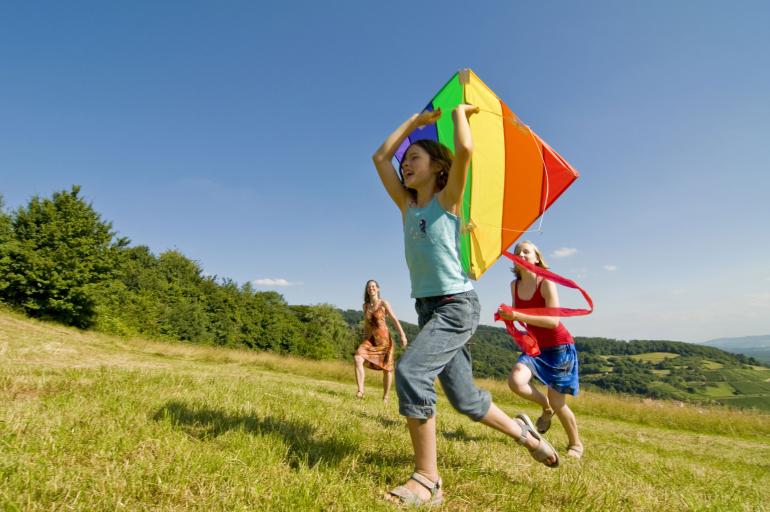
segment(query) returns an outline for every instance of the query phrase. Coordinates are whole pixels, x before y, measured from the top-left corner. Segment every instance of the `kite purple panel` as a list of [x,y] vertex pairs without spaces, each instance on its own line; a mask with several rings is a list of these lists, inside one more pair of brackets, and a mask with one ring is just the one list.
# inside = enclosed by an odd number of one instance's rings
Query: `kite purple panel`
[[409,138],[406,138],[402,143],[395,153],[395,157],[399,163],[400,163],[403,158],[404,154],[408,148],[410,144]]
[[[413,131],[409,136],[409,140],[413,143],[417,140],[429,139],[438,142],[438,134],[436,124],[429,124],[431,125],[426,125]],[[424,111],[433,112],[434,110],[432,103],[430,103],[425,107]]]
[[[438,142],[438,134],[436,124],[434,124],[424,126],[413,131],[401,144],[395,154],[396,159],[400,163],[403,158],[403,156],[410,144],[418,140],[429,139]],[[432,104],[428,104],[424,110],[431,112],[434,110]]]

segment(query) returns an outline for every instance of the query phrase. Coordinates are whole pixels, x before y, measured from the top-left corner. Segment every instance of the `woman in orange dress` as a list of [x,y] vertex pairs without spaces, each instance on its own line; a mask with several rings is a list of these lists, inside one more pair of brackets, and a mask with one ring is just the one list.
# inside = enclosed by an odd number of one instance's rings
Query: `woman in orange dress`
[[393,378],[394,362],[394,346],[386,322],[386,316],[390,318],[398,331],[402,346],[407,347],[407,339],[399,322],[392,310],[388,302],[380,297],[378,282],[370,279],[366,284],[365,289],[363,310],[364,316],[364,340],[356,351],[354,357],[357,388],[356,398],[364,398],[364,381],[365,375],[364,366],[371,369],[383,371],[383,402],[388,400]]

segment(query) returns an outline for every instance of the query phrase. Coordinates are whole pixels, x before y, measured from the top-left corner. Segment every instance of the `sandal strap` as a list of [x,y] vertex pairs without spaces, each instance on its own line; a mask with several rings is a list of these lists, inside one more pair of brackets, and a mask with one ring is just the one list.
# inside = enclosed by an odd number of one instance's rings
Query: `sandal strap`
[[435,496],[438,491],[441,487],[442,482],[440,477],[434,482],[433,482],[418,472],[414,472],[410,478],[430,491],[432,496]]
[[520,436],[516,439],[517,443],[521,445],[525,445],[530,433],[531,434],[535,433],[527,424],[520,420],[517,421],[520,423],[521,428],[521,432]]
[[573,451],[582,455],[584,450],[584,447],[580,445],[569,445],[567,449],[569,453],[569,451]]

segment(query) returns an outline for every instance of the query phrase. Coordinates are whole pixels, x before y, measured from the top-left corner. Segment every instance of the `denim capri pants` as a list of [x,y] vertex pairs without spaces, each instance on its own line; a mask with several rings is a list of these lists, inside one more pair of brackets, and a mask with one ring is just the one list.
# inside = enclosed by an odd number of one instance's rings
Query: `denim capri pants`
[[437,375],[448,399],[454,408],[476,421],[482,419],[487,413],[491,405],[490,393],[476,387],[473,380],[471,354],[466,344],[477,328],[479,322],[480,304],[475,291],[471,290],[457,294],[416,299],[416,307],[420,331],[416,338],[410,342],[397,363],[395,374],[400,414],[409,418],[426,419],[434,417],[437,397],[434,385]]

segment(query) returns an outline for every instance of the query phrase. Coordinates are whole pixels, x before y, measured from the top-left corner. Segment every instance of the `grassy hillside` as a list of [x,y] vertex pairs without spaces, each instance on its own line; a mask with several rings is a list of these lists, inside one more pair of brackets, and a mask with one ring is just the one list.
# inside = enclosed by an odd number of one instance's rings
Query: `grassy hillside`
[[[368,373],[367,398],[355,401],[352,366],[341,362],[314,362],[268,354],[148,340],[111,337],[33,321],[0,311],[0,507],[5,510],[394,510],[379,499],[382,492],[404,480],[411,466],[408,435],[394,402],[381,404],[378,373]],[[454,413],[442,396],[439,406],[439,454],[448,502],[444,511],[510,510],[765,510],[770,502],[770,415],[586,392],[573,402],[587,447],[583,461],[566,460],[555,471],[534,463],[523,449],[501,435]],[[508,413],[524,410],[536,417],[537,409],[513,397],[500,381],[479,381]],[[557,424],[548,437],[562,451],[567,437]]]

